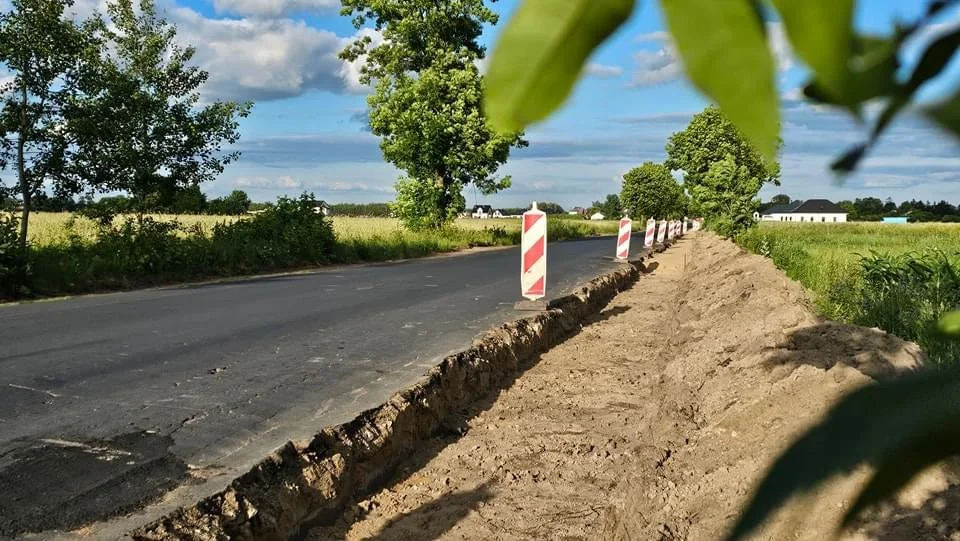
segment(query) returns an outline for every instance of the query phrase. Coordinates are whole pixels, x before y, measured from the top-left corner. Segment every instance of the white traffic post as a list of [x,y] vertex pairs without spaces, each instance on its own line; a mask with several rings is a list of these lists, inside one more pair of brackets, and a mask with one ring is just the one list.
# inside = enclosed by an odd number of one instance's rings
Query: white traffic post
[[672,241],[675,235],[675,223],[672,219],[668,224],[667,233],[667,239],[668,241]]
[[531,209],[523,214],[523,227],[521,245],[521,278],[522,296],[532,301],[542,299],[545,295],[547,260],[547,218],[545,213],[537,208],[536,202],[534,202]]
[[616,259],[623,261],[629,260],[630,245],[632,230],[632,220],[626,215],[624,215],[619,224],[619,231],[617,247]]
[[647,222],[646,231],[644,242],[644,246],[649,250],[653,247],[655,239],[656,226],[656,222],[653,218],[649,218]]
[[663,244],[666,238],[667,222],[666,220],[661,220],[658,226],[657,237],[657,244]]
[[688,233],[688,220],[685,216],[682,222],[682,234],[684,234],[684,235]]

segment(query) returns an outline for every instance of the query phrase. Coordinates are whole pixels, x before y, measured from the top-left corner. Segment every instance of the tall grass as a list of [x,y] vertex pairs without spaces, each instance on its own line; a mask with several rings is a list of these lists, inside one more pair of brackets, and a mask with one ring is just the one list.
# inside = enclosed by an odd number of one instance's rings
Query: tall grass
[[[287,200],[269,212],[249,217],[151,215],[142,224],[130,217],[118,216],[112,224],[102,225],[81,216],[38,212],[31,217],[30,248],[24,264],[20,258],[6,261],[0,244],[0,297],[61,294],[139,286],[288,269],[325,264],[396,260],[478,247],[517,245],[520,240],[520,221],[515,219],[493,220],[462,220],[445,229],[425,232],[407,232],[395,218],[321,218],[295,200]],[[554,241],[584,238],[601,234],[617,234],[618,222],[595,222],[567,220],[548,220],[548,237]],[[13,246],[15,228],[7,227],[11,232],[7,245]]]
[[935,324],[945,312],[955,308],[960,302],[960,227],[946,224],[912,225],[854,224],[763,224],[738,238],[738,242],[747,249],[770,258],[792,278],[801,282],[814,293],[817,310],[826,318],[879,328],[922,345],[931,361],[940,365],[953,365],[960,359],[960,347],[956,342],[943,339],[935,330]]

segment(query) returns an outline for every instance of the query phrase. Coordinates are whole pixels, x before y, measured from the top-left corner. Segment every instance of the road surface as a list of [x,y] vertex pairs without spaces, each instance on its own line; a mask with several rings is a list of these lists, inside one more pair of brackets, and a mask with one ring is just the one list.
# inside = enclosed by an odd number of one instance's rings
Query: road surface
[[[467,346],[474,335],[517,316],[512,307],[519,295],[519,251],[515,248],[389,264],[328,269],[310,273],[166,288],[0,307],[0,487],[0,539],[38,530],[68,531],[83,525],[133,511],[179,485],[212,476],[225,483],[287,440],[308,437],[328,425],[346,421],[417,379],[445,355]],[[549,251],[548,295],[555,298],[613,266],[614,238],[551,244]]]

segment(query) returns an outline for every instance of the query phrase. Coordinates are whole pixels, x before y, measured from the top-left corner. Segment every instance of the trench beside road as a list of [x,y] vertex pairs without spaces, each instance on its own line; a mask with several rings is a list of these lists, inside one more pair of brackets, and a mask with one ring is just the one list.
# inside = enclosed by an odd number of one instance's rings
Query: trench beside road
[[[520,315],[512,309],[519,294],[519,251],[515,248],[391,264],[321,270],[309,273],[121,293],[0,307],[0,487],[0,539],[33,531],[65,531],[133,512],[179,486],[157,509],[158,513],[216,490],[284,442],[311,436],[324,426],[344,422],[413,382],[448,353],[466,347],[475,335]],[[612,260],[614,238],[550,244],[547,296],[558,297],[616,265]]]

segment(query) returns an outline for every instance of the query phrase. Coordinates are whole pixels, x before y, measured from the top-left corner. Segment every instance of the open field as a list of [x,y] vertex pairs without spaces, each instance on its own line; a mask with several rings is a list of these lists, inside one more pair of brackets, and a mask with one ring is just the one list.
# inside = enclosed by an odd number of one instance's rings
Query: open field
[[799,281],[813,292],[818,311],[830,319],[878,327],[920,344],[937,364],[951,364],[960,357],[960,348],[936,334],[933,326],[942,314],[960,303],[960,224],[921,224],[899,225],[873,223],[827,224],[764,224],[740,237],[737,241],[747,249],[770,258],[792,278]]
[[[84,240],[92,241],[96,238],[97,228],[94,222],[84,217],[67,213],[32,213],[30,221],[30,241],[38,246],[68,243],[72,232]],[[404,230],[398,220],[390,218],[374,218],[332,217],[334,229],[339,239],[353,241],[378,237],[394,237],[398,235],[411,240],[427,235],[436,237],[436,233],[416,234]],[[520,229],[520,221],[516,219],[492,219],[486,220],[464,219],[456,222],[455,228],[474,233],[501,229],[507,233],[518,233]],[[186,227],[200,226],[208,234],[216,223],[232,223],[241,218],[226,216],[192,215],[150,215],[154,218],[165,221],[178,221]],[[566,219],[562,222],[580,230],[596,234],[616,234],[618,226],[617,221],[575,221]],[[570,228],[564,231],[570,233]]]

